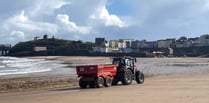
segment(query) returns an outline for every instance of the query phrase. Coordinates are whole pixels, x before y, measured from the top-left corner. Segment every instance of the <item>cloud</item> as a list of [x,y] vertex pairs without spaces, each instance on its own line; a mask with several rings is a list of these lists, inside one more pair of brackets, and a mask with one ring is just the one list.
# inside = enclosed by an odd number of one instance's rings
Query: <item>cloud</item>
[[52,14],[56,11],[55,10],[61,9],[63,6],[67,5],[70,5],[70,2],[67,0],[37,0],[35,4],[34,2],[34,5],[30,7],[29,6],[30,15],[35,17],[40,16],[41,16],[54,15]]
[[[86,41],[93,41],[95,37],[105,37],[108,39],[117,39],[122,38],[155,40],[173,37],[179,37],[183,35],[189,37],[194,36],[198,36],[204,33],[209,33],[209,20],[208,22],[209,14],[208,15],[209,7],[209,0],[140,0],[116,0],[112,1],[108,0],[92,0],[88,1],[70,0],[36,0],[30,1],[26,0],[22,0],[18,2],[11,2],[7,0],[0,0],[0,22],[2,23],[0,26],[0,38],[6,38],[0,42],[1,43],[10,43],[14,44],[20,41],[31,40],[35,36],[41,36],[44,34],[54,35],[58,38],[73,39],[77,40],[80,39]],[[18,37],[18,39],[14,38]]]
[[120,19],[118,16],[111,14],[113,15],[109,14],[109,13],[105,6],[103,6],[98,8],[97,8],[96,12],[94,14],[90,15],[90,19],[102,20],[103,23],[107,26],[115,26],[122,27],[126,27],[127,25],[121,20]]
[[78,26],[73,22],[69,20],[69,16],[66,14],[58,14],[57,17],[58,22],[62,25],[64,26],[61,26],[67,30],[67,31],[72,32],[76,32],[80,33],[85,34],[90,32],[90,28],[88,27],[82,26]]
[[25,14],[25,11],[23,10],[22,9],[21,13],[14,16],[10,18],[4,22],[4,28],[7,30],[11,30],[18,29],[23,31],[34,32],[42,32],[44,31],[50,33],[54,33],[58,32],[56,30],[57,26],[51,23],[44,22],[34,21],[30,20]]
[[57,16],[57,20],[66,25],[69,29],[69,31],[76,31],[77,29],[77,25],[73,22],[69,21],[69,16],[65,14],[58,14]]
[[0,38],[2,38],[0,42],[0,44],[14,44],[14,43],[27,40],[25,37],[26,37],[24,32],[15,30],[12,31],[7,34],[4,34],[0,33]]
[[[44,34],[49,34],[54,35],[59,38],[73,39],[92,40],[98,34],[106,34],[99,30],[102,28],[106,28],[113,27],[120,28],[127,27],[127,23],[119,16],[114,14],[110,14],[108,10],[105,6],[107,1],[105,0],[97,1],[99,0],[91,0],[95,2],[83,1],[82,2],[75,0],[70,1],[66,0],[48,0],[42,1],[44,0],[38,0],[29,2],[25,0],[16,4],[12,3],[10,4],[5,0],[1,1],[0,0],[1,4],[8,3],[8,6],[0,6],[7,10],[11,10],[10,14],[4,13],[6,18],[2,18],[0,21],[2,21],[2,25],[0,27],[1,33],[1,37],[13,38],[18,36],[23,39],[17,39],[16,42],[12,41],[12,43],[16,43],[22,40],[31,40],[35,36],[41,36]],[[94,19],[88,18],[93,15],[96,17]],[[9,33],[11,35],[5,35]],[[22,33],[25,36],[21,36]],[[8,42],[11,42],[9,39]]]
[[57,32],[57,25],[56,25],[52,23],[44,22],[40,21],[36,21],[32,20],[26,15],[24,10],[23,10],[17,14],[14,15],[5,20],[0,28],[0,29],[4,32],[0,34],[1,35],[4,37],[6,37],[7,42],[9,42],[13,44],[21,41],[30,40],[35,36],[43,33],[56,34]]
[[203,11],[205,12],[209,11],[209,0],[205,0],[205,2],[202,8]]
[[24,32],[20,31],[15,31],[17,30],[13,31],[9,34],[12,36],[17,36],[19,38],[24,38],[25,36]]
[[25,40],[25,36],[24,32],[20,31],[17,31],[15,30],[10,33],[11,37],[10,39],[15,40],[16,39]]

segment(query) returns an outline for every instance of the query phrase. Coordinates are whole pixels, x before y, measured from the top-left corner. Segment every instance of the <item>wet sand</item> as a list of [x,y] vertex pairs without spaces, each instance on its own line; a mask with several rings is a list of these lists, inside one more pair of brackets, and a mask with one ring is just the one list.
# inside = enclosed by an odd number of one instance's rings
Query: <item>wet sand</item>
[[[60,82],[60,79],[55,80],[50,82],[51,84],[52,87],[44,86],[41,84],[45,82],[38,84],[42,87],[41,91],[36,91],[38,90],[33,88],[28,93],[27,89],[23,94],[22,92],[5,94],[1,94],[0,97],[1,103],[62,103],[99,103],[97,102],[103,103],[110,102],[110,103],[114,102],[126,103],[128,102],[137,103],[141,102],[146,103],[203,103],[209,103],[209,97],[208,99],[209,91],[209,82],[208,61],[209,59],[205,58],[147,58],[145,59],[139,59],[140,63],[144,64],[144,72],[149,73],[147,74],[153,76],[145,79],[145,83],[139,85],[135,83],[131,85],[125,86],[120,85],[118,86],[113,86],[109,88],[93,89],[79,89],[75,80],[74,82],[74,86],[72,82],[64,82],[68,78],[63,78],[64,80]],[[57,59],[64,60],[69,63],[73,61],[75,62],[84,63],[85,61],[96,60],[97,64],[101,59],[101,62],[108,61],[109,58],[105,58],[101,57],[92,58],[84,57],[84,59],[81,57],[49,57],[46,59]],[[153,74],[152,70],[147,70],[151,68],[161,70],[157,67],[163,67],[162,65],[180,66],[183,68],[186,68],[187,72],[183,71],[173,72],[175,73],[169,72],[165,72],[160,74]],[[195,65],[201,65],[205,65],[200,68]],[[187,69],[191,67],[191,72]],[[44,81],[44,79],[40,77],[39,79]],[[59,83],[56,88],[56,82]],[[168,68],[170,72],[172,69]],[[159,65],[160,62],[164,63]],[[24,80],[23,78],[19,80]],[[50,81],[50,79],[46,80]]]
[[12,78],[0,79],[0,94],[17,93],[33,91],[37,91],[53,89],[58,88],[64,88],[69,87],[78,86],[78,79],[75,77],[45,77],[41,76],[43,77],[24,77]]

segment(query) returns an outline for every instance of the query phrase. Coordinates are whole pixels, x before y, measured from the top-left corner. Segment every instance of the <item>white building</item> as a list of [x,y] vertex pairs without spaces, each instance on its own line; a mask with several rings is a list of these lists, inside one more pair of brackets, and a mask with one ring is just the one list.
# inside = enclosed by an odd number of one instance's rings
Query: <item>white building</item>
[[[102,53],[108,53],[112,52],[112,48],[104,47],[93,47],[92,50],[93,52]],[[115,50],[115,49],[114,48],[114,50]]]
[[133,40],[131,39],[120,39],[119,42],[118,47],[121,48],[131,48],[131,45]]

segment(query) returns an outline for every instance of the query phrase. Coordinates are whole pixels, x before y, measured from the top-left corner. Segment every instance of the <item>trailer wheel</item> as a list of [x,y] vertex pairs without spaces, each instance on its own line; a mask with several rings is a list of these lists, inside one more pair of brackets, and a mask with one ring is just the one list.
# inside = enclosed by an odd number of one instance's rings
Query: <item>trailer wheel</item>
[[136,77],[136,82],[139,84],[143,84],[144,82],[144,74],[142,72],[138,71],[137,71],[135,75]]
[[122,84],[124,85],[128,85],[132,83],[132,74],[131,70],[128,69],[126,70],[125,71],[122,75]]
[[83,81],[83,79],[82,77],[79,81],[79,84],[80,88],[87,88],[87,84],[88,86],[87,82]]
[[104,87],[104,81],[103,77],[99,77],[95,80],[95,84],[97,88],[100,88]]
[[105,80],[105,85],[106,87],[110,87],[112,84],[112,80],[110,76],[107,76]]

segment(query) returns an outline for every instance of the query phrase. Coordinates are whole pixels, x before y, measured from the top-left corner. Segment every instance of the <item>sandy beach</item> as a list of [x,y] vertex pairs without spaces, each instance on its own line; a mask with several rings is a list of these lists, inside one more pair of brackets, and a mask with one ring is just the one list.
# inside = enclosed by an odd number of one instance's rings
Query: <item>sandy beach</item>
[[[54,79],[38,77],[26,78],[19,78],[7,80],[3,81],[5,86],[7,81],[9,83],[26,80],[30,80],[30,82],[19,83],[20,87],[24,84],[23,88],[16,87],[16,89],[11,89],[11,93],[8,89],[7,92],[0,95],[1,103],[51,103],[99,103],[114,102],[126,103],[128,102],[137,103],[141,102],[146,103],[203,103],[209,103],[209,97],[208,99],[209,91],[209,74],[208,70],[209,68],[208,63],[209,59],[205,58],[145,58],[141,59],[138,59],[139,64],[147,76],[145,79],[145,83],[140,85],[135,83],[127,86],[118,85],[107,88],[95,89],[79,89],[76,78],[66,77]],[[98,57],[93,58],[85,57],[43,57],[46,59],[59,59],[71,64],[76,63],[84,63],[88,62],[95,63],[110,62],[110,58]],[[35,57],[38,58],[44,58],[42,57]],[[33,83],[30,83],[32,79]],[[0,84],[3,84],[2,80]]]

